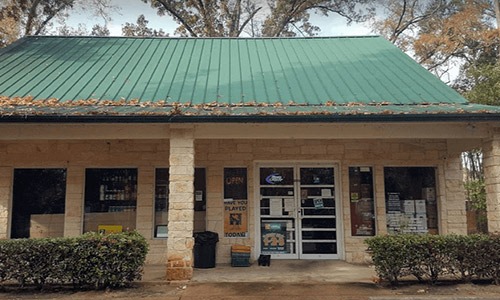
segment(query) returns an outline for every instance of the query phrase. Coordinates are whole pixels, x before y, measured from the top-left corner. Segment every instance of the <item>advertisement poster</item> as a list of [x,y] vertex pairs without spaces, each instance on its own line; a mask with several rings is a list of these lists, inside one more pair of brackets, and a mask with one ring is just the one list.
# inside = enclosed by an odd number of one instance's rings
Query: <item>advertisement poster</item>
[[265,222],[262,224],[261,233],[262,240],[261,241],[261,251],[277,253],[287,253],[286,248],[286,235],[287,221],[274,221],[272,222]]
[[224,237],[233,238],[243,238],[247,237],[248,232],[247,225],[247,212],[248,204],[247,200],[242,200],[224,199]]

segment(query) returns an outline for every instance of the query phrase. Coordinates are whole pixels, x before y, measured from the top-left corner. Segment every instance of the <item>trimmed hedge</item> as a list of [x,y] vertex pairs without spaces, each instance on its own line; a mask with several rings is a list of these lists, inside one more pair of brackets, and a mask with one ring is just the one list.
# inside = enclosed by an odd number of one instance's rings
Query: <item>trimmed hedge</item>
[[79,237],[71,238],[53,238],[31,239],[0,240],[0,283],[14,281],[22,287],[26,285],[35,285],[40,288],[53,284],[72,284],[76,287],[100,289],[110,287],[118,287],[125,286],[135,280],[141,279],[143,266],[148,249],[148,245],[144,237],[136,232],[126,232],[106,235],[95,233],[87,233]]
[[398,284],[400,277],[413,275],[420,281],[429,280],[432,284],[445,277],[453,276],[467,282],[473,279],[485,279],[492,280],[496,284],[500,284],[500,235],[471,235],[467,236],[453,235],[424,235],[403,234],[395,235],[378,236],[365,240],[378,276],[394,285]]

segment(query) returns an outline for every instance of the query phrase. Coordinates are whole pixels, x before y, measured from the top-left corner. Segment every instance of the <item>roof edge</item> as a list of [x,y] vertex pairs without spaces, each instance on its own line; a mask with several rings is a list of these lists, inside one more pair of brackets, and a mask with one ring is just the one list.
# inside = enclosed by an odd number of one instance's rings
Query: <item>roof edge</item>
[[418,114],[386,115],[317,115],[295,116],[271,116],[267,115],[259,116],[252,115],[244,116],[185,116],[181,115],[165,116],[107,116],[103,115],[83,116],[36,116],[22,115],[0,116],[0,123],[320,123],[396,123],[419,122],[478,122],[495,121],[500,122],[500,113],[488,113],[466,114],[432,114],[428,115]]
[[282,39],[346,39],[382,38],[382,35],[349,35],[327,36],[314,36],[292,37],[192,37],[170,36],[166,37],[138,36],[90,36],[86,35],[82,36],[68,35],[69,36],[46,35],[29,35],[21,38],[21,39],[28,38],[80,38],[103,39],[115,38],[124,39],[167,39],[190,40],[212,39],[235,40],[250,40],[259,40]]

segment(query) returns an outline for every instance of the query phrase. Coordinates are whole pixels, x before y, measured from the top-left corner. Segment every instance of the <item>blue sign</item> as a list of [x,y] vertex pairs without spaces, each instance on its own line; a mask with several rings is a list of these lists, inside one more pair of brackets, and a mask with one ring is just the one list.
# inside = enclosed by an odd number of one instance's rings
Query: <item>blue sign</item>
[[275,173],[271,174],[265,178],[265,181],[270,184],[276,184],[280,183],[284,180],[283,176],[278,173]]

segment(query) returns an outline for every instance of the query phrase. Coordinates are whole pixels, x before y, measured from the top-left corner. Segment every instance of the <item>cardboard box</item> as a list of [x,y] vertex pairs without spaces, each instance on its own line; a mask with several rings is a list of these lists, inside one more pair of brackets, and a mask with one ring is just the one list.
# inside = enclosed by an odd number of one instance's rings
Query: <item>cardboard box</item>
[[435,188],[431,187],[427,187],[429,188],[423,188],[422,191],[422,198],[423,198],[428,201],[432,202],[436,201],[436,192]]
[[404,200],[403,203],[404,212],[408,214],[409,213],[415,213],[415,201],[413,200]]
[[234,253],[249,253],[251,252],[251,248],[250,246],[238,245],[236,244],[231,246],[231,252]]
[[415,212],[418,214],[426,214],[426,200],[415,200]]

